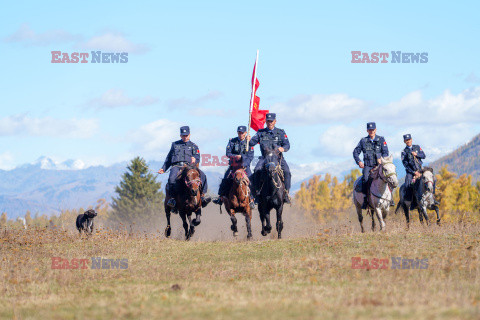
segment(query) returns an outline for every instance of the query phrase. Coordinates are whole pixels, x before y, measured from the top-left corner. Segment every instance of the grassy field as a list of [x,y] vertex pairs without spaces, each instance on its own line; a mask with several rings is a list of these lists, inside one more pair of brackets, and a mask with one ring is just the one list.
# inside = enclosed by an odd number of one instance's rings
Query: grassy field
[[[449,225],[422,227],[415,221],[409,231],[405,230],[403,220],[398,216],[387,221],[387,232],[358,233],[358,221],[315,226],[315,234],[292,234],[285,240],[264,239],[247,242],[242,239],[235,240],[226,236],[220,241],[202,241],[200,237],[189,242],[165,239],[162,234],[129,234],[101,230],[89,238],[81,238],[71,230],[0,230],[0,318],[31,319],[99,319],[116,318],[139,319],[281,319],[290,318],[309,319],[313,318],[332,319],[480,319],[480,225]],[[352,270],[352,257],[389,259],[388,269]],[[392,269],[391,257],[428,259],[428,268],[402,270]],[[89,259],[88,269],[52,269],[52,257]],[[128,259],[128,269],[91,269],[91,257],[118,259]],[[222,229],[228,230],[228,224],[225,220]]]

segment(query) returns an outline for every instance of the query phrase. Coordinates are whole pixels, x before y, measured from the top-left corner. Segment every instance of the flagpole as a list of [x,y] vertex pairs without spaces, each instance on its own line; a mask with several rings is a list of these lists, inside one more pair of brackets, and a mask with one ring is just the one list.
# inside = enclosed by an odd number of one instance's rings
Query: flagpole
[[254,77],[252,80],[252,86],[251,101],[249,110],[249,114],[247,131],[247,135],[246,152],[248,152],[249,148],[249,140],[248,138],[250,130],[251,120],[251,114],[253,110],[254,99],[255,91],[256,79],[258,78],[256,77],[258,66],[258,62],[259,50],[257,50],[255,66]]

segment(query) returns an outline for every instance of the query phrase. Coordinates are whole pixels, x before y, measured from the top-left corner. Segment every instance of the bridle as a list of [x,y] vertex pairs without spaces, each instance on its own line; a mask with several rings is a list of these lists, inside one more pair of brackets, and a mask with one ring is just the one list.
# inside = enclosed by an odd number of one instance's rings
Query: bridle
[[388,184],[390,188],[390,183],[387,179],[393,176],[397,176],[397,175],[396,171],[390,172],[392,173],[387,173],[384,167],[384,165],[389,164],[393,164],[393,162],[382,162],[381,167],[381,175],[379,171],[379,173],[380,179],[384,182]]
[[245,185],[246,192],[243,188],[240,188],[243,196],[246,198],[250,194],[250,190],[249,186],[250,182],[246,173],[244,169],[241,168],[241,169],[237,169],[234,174],[234,176],[235,178],[236,173],[240,171],[241,170],[242,176],[240,180],[234,179],[235,183],[237,183],[239,186],[243,184]]
[[198,191],[199,188],[201,184],[201,180],[200,177],[194,178],[196,179],[188,180],[187,179],[188,175],[188,171],[185,179],[185,183],[188,188],[194,191]]
[[[397,175],[396,171],[390,173],[386,173],[386,171],[384,167],[384,165],[389,164],[393,164],[393,162],[382,162],[380,166],[381,166],[381,171],[380,169],[378,175],[383,182],[386,183],[391,193],[392,193],[392,188],[394,188],[390,186],[391,183],[387,179],[393,176],[397,176]],[[377,195],[371,191],[370,193],[377,198],[384,200],[390,200]]]

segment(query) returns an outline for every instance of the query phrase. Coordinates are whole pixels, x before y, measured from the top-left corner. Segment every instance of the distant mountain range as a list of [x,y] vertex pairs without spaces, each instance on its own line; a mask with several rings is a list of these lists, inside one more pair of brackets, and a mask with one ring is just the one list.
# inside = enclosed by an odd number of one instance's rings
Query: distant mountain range
[[430,164],[435,170],[436,172],[444,166],[448,164],[448,170],[453,172],[459,175],[465,174],[472,175],[474,181],[480,181],[480,134],[476,136],[469,142],[450,153],[442,157],[435,161]]
[[[114,189],[119,183],[122,175],[126,170],[128,163],[124,162],[117,163],[110,166],[96,166],[88,167],[80,160],[68,160],[64,162],[56,162],[47,157],[41,157],[32,163],[23,165],[11,170],[0,170],[0,212],[6,212],[10,220],[20,216],[24,216],[28,210],[33,216],[37,213],[50,215],[57,214],[62,210],[84,208],[96,205],[97,200],[104,198],[110,203],[113,196],[115,196]],[[352,169],[356,168],[352,160],[340,163],[322,162],[300,165],[293,163],[289,163],[292,174],[292,194],[300,189],[301,182],[309,180],[313,175],[320,175],[324,177],[327,172],[341,180]],[[207,174],[210,194],[215,195],[226,167],[201,167]],[[163,165],[163,161],[149,161],[150,171],[155,172]],[[393,161],[396,165],[399,177],[403,177],[405,174],[401,160],[397,159]],[[168,177],[168,173],[157,177],[164,187]]]
[[[0,212],[6,212],[9,219],[15,219],[19,216],[24,216],[28,210],[33,216],[37,213],[50,215],[57,214],[62,210],[84,208],[96,205],[97,200],[104,198],[110,203],[113,196],[115,196],[114,189],[119,183],[122,175],[126,170],[128,162],[122,162],[109,166],[94,166],[86,168],[81,160],[69,160],[59,163],[47,157],[41,157],[33,163],[23,165],[11,170],[0,170]],[[298,165],[290,163],[293,179],[292,192],[298,190],[302,181],[307,181],[314,173],[323,175],[328,172],[341,178],[352,169],[351,163],[334,164],[326,162],[312,164]],[[209,193],[215,195],[226,167],[202,167],[208,177]],[[163,161],[150,161],[148,164],[152,172],[156,172],[163,165]],[[158,176],[157,180],[161,182],[163,188],[168,178],[168,173]]]

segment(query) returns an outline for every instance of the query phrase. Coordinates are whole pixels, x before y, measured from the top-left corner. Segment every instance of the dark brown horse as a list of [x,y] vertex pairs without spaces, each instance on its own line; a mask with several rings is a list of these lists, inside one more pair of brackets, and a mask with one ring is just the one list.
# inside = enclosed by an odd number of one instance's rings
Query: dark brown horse
[[252,239],[251,222],[252,214],[250,206],[250,182],[244,168],[240,168],[231,172],[233,172],[233,181],[227,198],[224,197],[224,204],[227,211],[230,216],[232,222],[231,229],[235,237],[238,235],[237,222],[235,215],[237,212],[242,213],[245,217],[247,229],[247,239]]
[[[175,182],[176,194],[175,198],[176,204],[176,208],[183,222],[183,226],[185,230],[185,237],[188,241],[195,232],[195,226],[199,226],[202,205],[200,187],[201,189],[201,184],[200,173],[198,169],[198,165],[184,165],[180,172]],[[167,221],[167,225],[165,232],[166,237],[169,238],[171,234],[171,227],[170,218],[172,209],[166,204],[171,197],[167,194],[164,204]],[[196,213],[196,218],[192,220],[192,213]]]

